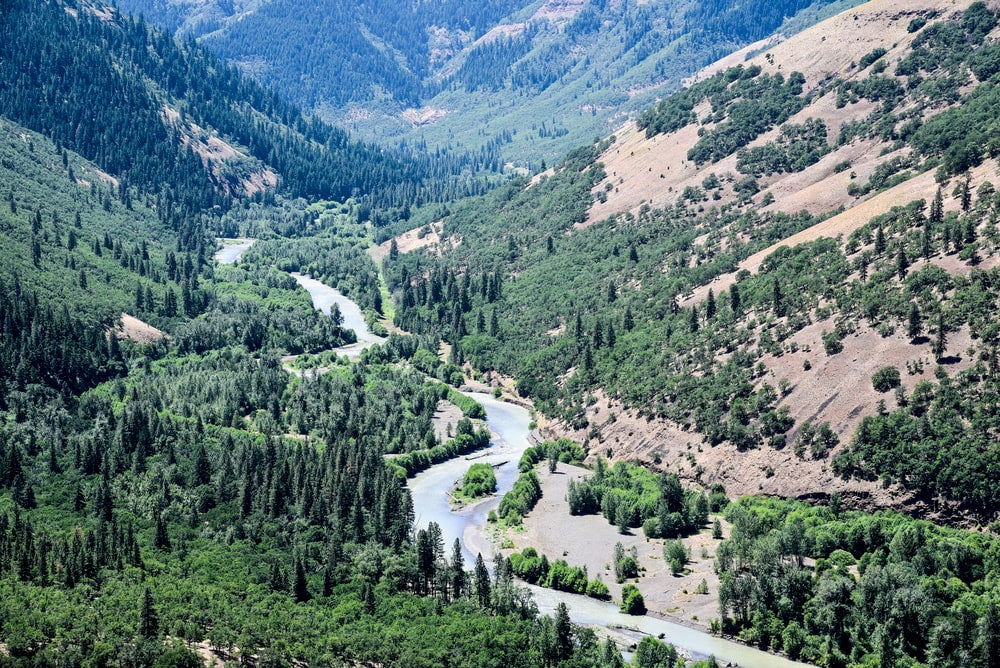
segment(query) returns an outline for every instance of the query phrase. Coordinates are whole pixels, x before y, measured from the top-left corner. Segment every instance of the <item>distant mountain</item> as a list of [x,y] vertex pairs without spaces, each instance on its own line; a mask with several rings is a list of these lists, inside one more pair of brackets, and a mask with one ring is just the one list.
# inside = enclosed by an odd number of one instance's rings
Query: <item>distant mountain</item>
[[535,163],[611,131],[624,115],[634,113],[680,85],[682,79],[700,67],[736,49],[771,35],[784,25],[792,31],[837,8],[858,4],[852,0],[797,0],[737,2],[728,0],[641,3],[603,0],[494,0],[471,3],[451,0],[442,3],[377,1],[361,4],[339,0],[119,0],[122,10],[138,13],[181,36],[192,37],[288,98],[369,139],[425,141],[432,147],[494,148],[519,164]]
[[142,192],[162,193],[195,209],[204,209],[237,198],[277,192],[293,196],[334,199],[375,194],[384,203],[400,192],[412,200],[430,180],[457,172],[463,167],[389,155],[378,148],[351,140],[346,133],[318,121],[306,119],[297,108],[194,45],[180,46],[173,38],[98,2],[13,0],[0,18],[0,73],[0,114],[43,134],[98,164],[102,169]]

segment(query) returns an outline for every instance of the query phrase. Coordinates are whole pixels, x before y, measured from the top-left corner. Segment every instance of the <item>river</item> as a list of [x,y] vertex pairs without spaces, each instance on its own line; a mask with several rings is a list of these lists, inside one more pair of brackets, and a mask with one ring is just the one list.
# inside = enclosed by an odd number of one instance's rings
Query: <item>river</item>
[[[336,353],[354,359],[360,356],[361,351],[375,344],[383,343],[386,339],[376,335],[369,328],[360,307],[353,301],[335,289],[307,276],[295,272],[290,274],[309,294],[316,309],[328,315],[330,314],[333,304],[337,304],[344,320],[343,327],[355,331],[357,343],[333,349]],[[215,260],[222,264],[234,264],[254,243],[256,239],[219,239],[223,246],[214,255]]]
[[223,244],[222,248],[217,251],[214,256],[215,260],[221,264],[232,264],[239,260],[242,256],[254,243],[256,239],[240,238],[235,239],[218,239]]
[[372,333],[366,322],[362,311],[358,304],[335,289],[307,276],[294,272],[289,274],[310,294],[315,308],[328,315],[330,314],[333,304],[337,305],[343,317],[344,327],[355,332],[357,339],[357,343],[333,349],[339,354],[345,355],[353,359],[358,357],[361,351],[374,345],[383,343],[386,339]]
[[[473,551],[482,553],[487,562],[491,563],[491,547],[478,529],[485,524],[489,510],[496,508],[503,493],[510,489],[517,477],[517,463],[522,453],[530,444],[528,439],[530,415],[527,409],[498,400],[489,394],[465,393],[485,406],[487,414],[487,423],[493,434],[493,440],[485,456],[472,460],[497,465],[498,495],[469,508],[452,512],[447,494],[455,481],[461,478],[472,462],[461,457],[436,465],[414,477],[408,483],[413,499],[417,527],[425,527],[433,520],[441,526],[447,552],[456,537],[462,538],[466,563],[471,564],[474,559]],[[687,650],[697,657],[713,655],[723,664],[729,662],[750,668],[808,668],[807,664],[800,663],[652,616],[629,616],[621,614],[616,605],[586,597],[534,586],[529,586],[541,612],[551,614],[560,602],[566,603],[573,621],[578,624],[611,627],[623,627],[655,636],[662,635],[664,641]]]
[[[501,401],[486,393],[466,393],[486,407],[488,425],[494,437],[486,453],[476,453],[474,461],[495,465],[498,487],[498,495],[464,509],[452,511],[448,493],[455,481],[463,476],[471,462],[462,456],[431,467],[409,481],[417,527],[425,527],[433,520],[441,526],[447,551],[456,537],[460,538],[466,563],[471,565],[479,552],[490,562],[493,549],[479,529],[487,524],[488,511],[496,508],[502,495],[512,487],[518,475],[517,464],[521,455],[529,445],[529,411],[523,407]],[[627,616],[620,613],[616,605],[583,596],[529,586],[541,612],[551,615],[561,601],[567,604],[573,622],[583,625],[623,627],[656,636],[699,657],[713,655],[724,664],[729,662],[750,668],[810,668],[805,665],[737,643],[712,636],[704,632],[651,616]],[[334,302],[339,305],[346,326],[356,332],[359,343],[337,349],[338,353],[356,357],[363,349],[385,340],[369,330],[358,305],[335,289],[301,274],[293,273],[294,279],[308,291],[316,308],[328,314]],[[233,263],[252,245],[253,240],[226,240],[226,245],[215,256],[220,263]]]

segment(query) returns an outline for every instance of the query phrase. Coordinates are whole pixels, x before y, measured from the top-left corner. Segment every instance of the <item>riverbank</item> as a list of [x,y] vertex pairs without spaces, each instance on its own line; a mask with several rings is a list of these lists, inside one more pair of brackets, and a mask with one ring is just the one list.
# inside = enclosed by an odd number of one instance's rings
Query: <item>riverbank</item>
[[[590,470],[560,463],[552,474],[545,465],[538,468],[543,495],[534,509],[525,517],[521,528],[509,529],[501,536],[488,527],[481,528],[477,535],[467,531],[467,540],[481,549],[484,545],[494,552],[498,544],[506,546],[501,550],[505,555],[532,546],[551,561],[564,558],[570,566],[586,567],[590,579],[599,576],[608,587],[613,600],[620,601],[622,584],[616,583],[613,563],[614,544],[621,542],[627,554],[635,549],[641,577],[626,581],[638,587],[650,612],[670,621],[706,631],[712,618],[718,618],[718,578],[712,565],[719,541],[712,538],[711,527],[681,540],[691,555],[683,575],[673,576],[663,554],[664,540],[646,538],[641,528],[622,534],[601,515],[571,516],[567,500],[569,480],[578,480],[591,476]],[[703,579],[708,591],[707,595],[695,593]]]

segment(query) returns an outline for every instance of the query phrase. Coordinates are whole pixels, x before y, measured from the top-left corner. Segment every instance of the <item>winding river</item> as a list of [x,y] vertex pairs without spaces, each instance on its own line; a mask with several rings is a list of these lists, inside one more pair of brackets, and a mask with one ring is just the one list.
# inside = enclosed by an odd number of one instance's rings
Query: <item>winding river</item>
[[[441,526],[447,552],[456,537],[462,538],[466,562],[472,564],[473,552],[481,553],[491,563],[492,548],[478,529],[485,525],[488,512],[499,504],[500,496],[511,488],[517,476],[517,464],[521,454],[530,444],[528,439],[530,417],[527,409],[497,400],[490,394],[466,393],[486,407],[488,425],[494,436],[486,456],[473,460],[497,465],[498,495],[467,509],[453,512],[450,507],[448,492],[455,481],[462,477],[471,462],[461,457],[436,465],[414,477],[409,482],[418,527],[425,527],[433,520]],[[729,662],[750,668],[808,668],[807,664],[799,663],[653,616],[627,616],[620,613],[616,605],[579,595],[531,586],[533,596],[541,612],[551,614],[560,602],[566,603],[574,622],[583,625],[621,627],[656,636],[662,635],[664,641],[687,650],[697,657],[713,655],[723,664]]]
[[232,264],[239,260],[242,256],[254,243],[256,239],[240,238],[235,239],[219,239],[218,241],[222,243],[222,248],[217,251],[214,256],[215,260],[221,264]]
[[358,304],[334,288],[326,285],[319,281],[296,272],[289,274],[310,294],[315,308],[329,316],[333,305],[337,305],[343,317],[343,326],[354,331],[357,338],[357,343],[333,349],[339,354],[345,355],[353,359],[358,357],[363,350],[373,345],[383,343],[386,339],[372,333],[366,322],[362,311]]
[[[358,304],[335,289],[307,276],[294,272],[289,274],[309,293],[315,308],[329,316],[334,304],[338,306],[343,318],[343,326],[354,331],[357,339],[356,343],[333,349],[335,353],[355,359],[360,355],[361,351],[375,344],[383,343],[386,339],[374,334],[367,325],[362,311]],[[256,239],[219,239],[223,246],[214,255],[215,260],[221,264],[234,264],[253,244]]]
[[[490,510],[496,508],[502,495],[512,487],[518,475],[517,466],[520,456],[529,445],[529,411],[523,407],[497,400],[490,393],[466,393],[486,407],[488,425],[493,435],[491,445],[485,453],[473,455],[475,461],[495,465],[498,487],[498,495],[458,511],[452,511],[448,494],[454,482],[462,477],[470,464],[466,458],[459,457],[434,466],[414,477],[408,484],[412,495],[417,527],[426,527],[432,520],[441,526],[446,548],[449,549],[455,538],[460,538],[466,563],[471,565],[479,552],[491,563],[492,547],[481,531]],[[728,662],[751,668],[810,668],[805,665],[740,644],[712,636],[704,632],[651,616],[624,616],[616,605],[583,596],[529,586],[541,613],[551,614],[560,602],[566,603],[573,621],[578,624],[622,628],[656,636],[699,657],[713,655],[724,664]],[[346,326],[357,333],[358,343],[335,350],[339,353],[355,357],[365,348],[385,340],[370,331],[357,304],[333,288],[300,274],[291,275],[308,291],[316,308],[328,314],[333,304],[338,304]],[[234,263],[252,245],[253,239],[228,240],[215,257],[221,264]]]

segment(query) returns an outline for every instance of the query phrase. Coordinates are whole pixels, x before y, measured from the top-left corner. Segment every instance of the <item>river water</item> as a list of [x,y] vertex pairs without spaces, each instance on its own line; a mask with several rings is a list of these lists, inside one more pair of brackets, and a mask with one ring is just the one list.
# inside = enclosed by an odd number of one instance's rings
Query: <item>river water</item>
[[[486,525],[488,512],[498,506],[501,496],[512,487],[518,475],[517,464],[521,455],[529,445],[529,411],[523,407],[497,400],[489,393],[466,393],[484,405],[487,412],[487,423],[493,435],[490,447],[484,453],[473,453],[469,458],[459,457],[431,467],[408,481],[413,501],[417,528],[425,528],[432,520],[441,526],[446,549],[449,550],[455,538],[460,538],[466,563],[471,566],[478,552],[491,564],[492,548],[479,529]],[[581,625],[621,627],[656,636],[699,657],[713,655],[723,664],[731,662],[749,668],[811,668],[806,664],[799,663],[652,616],[627,616],[620,613],[616,605],[583,596],[529,586],[541,613],[552,614],[560,602],[567,603],[572,621]],[[345,326],[357,332],[358,344],[337,349],[338,353],[356,357],[363,349],[385,340],[371,333],[357,304],[335,289],[303,275],[292,273],[294,279],[308,291],[316,308],[328,314],[334,302],[340,307]],[[458,511],[452,511],[448,492],[474,461],[494,464],[498,486],[498,495]],[[226,245],[214,256],[221,264],[234,263],[252,245],[254,240],[226,240]]]
[[[333,304],[337,304],[344,320],[343,327],[355,331],[357,343],[333,349],[335,353],[355,359],[360,355],[361,351],[375,344],[383,343],[386,339],[372,333],[366,322],[361,309],[356,303],[335,289],[307,276],[296,272],[290,274],[310,295],[315,308],[328,315],[330,314]],[[232,264],[239,260],[242,256],[254,243],[256,239],[219,239],[223,246],[213,257],[221,264]]]
[[252,239],[241,238],[239,239],[222,239],[218,240],[224,245],[214,255],[215,260],[222,264],[232,264],[239,260],[244,253],[251,247],[256,240]]
[[[528,439],[530,416],[527,409],[495,399],[491,394],[466,393],[486,407],[488,425],[494,436],[485,456],[471,460],[461,457],[436,465],[412,478],[408,483],[413,499],[417,527],[424,528],[433,520],[441,526],[447,552],[457,536],[463,540],[463,551],[467,564],[474,563],[473,551],[482,553],[488,564],[492,563],[492,548],[478,529],[486,524],[486,517],[490,509],[496,508],[503,493],[510,489],[517,477],[517,463],[521,455],[530,444]],[[684,626],[651,616],[629,616],[621,614],[616,605],[579,595],[531,586],[533,596],[541,612],[551,614],[560,602],[566,603],[573,621],[578,624],[611,627],[623,627],[656,636],[662,635],[665,641],[703,658],[713,654],[723,665],[728,662],[751,668],[808,668],[807,664],[802,664]],[[448,492],[473,462],[486,462],[497,466],[498,495],[469,508],[455,512],[451,510]]]
[[358,304],[335,289],[307,276],[294,272],[290,274],[310,295],[315,308],[329,315],[334,304],[338,306],[343,318],[345,328],[353,330],[357,337],[357,343],[333,349],[339,354],[345,355],[353,359],[359,356],[361,351],[375,344],[383,343],[386,339],[372,333],[367,324],[361,309]]

